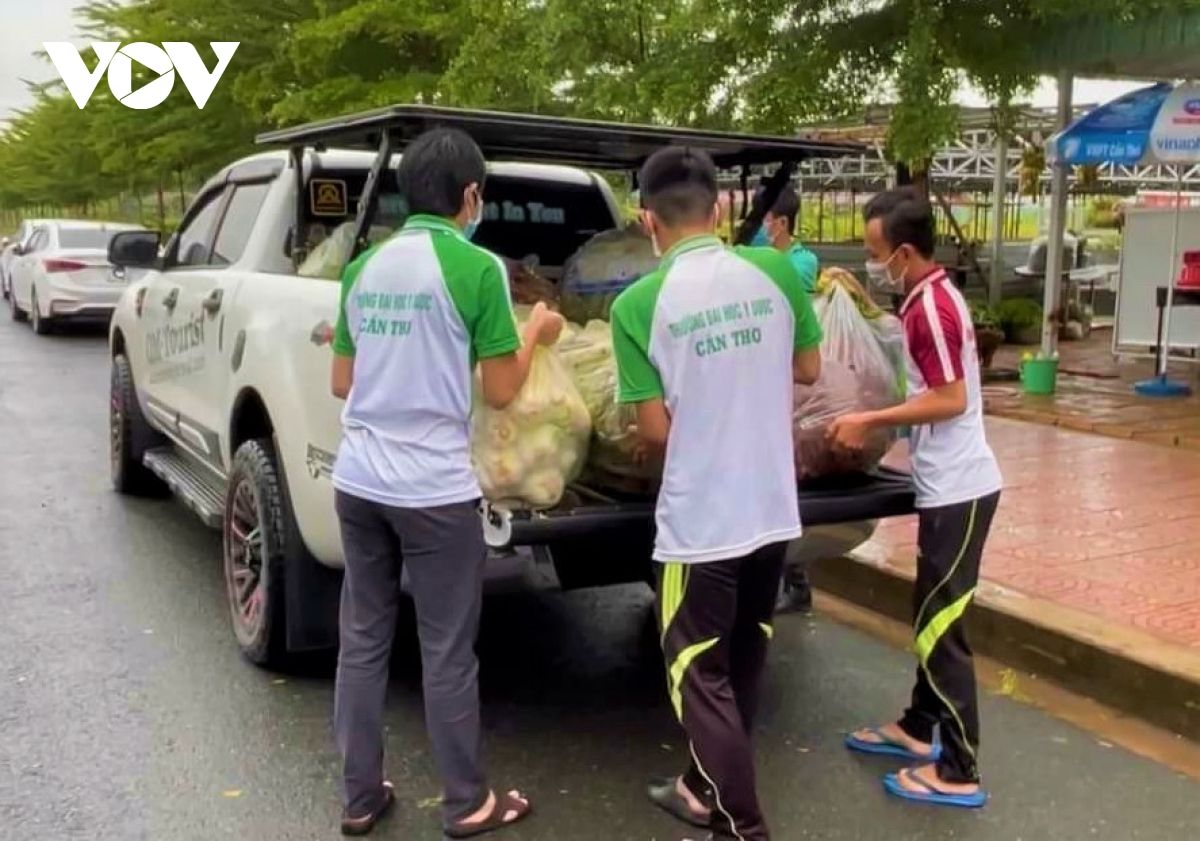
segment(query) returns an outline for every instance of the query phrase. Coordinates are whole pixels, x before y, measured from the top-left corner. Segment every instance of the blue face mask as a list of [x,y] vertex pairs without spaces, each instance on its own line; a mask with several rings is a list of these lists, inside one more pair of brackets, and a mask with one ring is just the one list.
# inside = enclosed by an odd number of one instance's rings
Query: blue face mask
[[771,242],[768,237],[765,225],[761,225],[755,233],[750,243],[751,246],[758,247],[767,247],[771,246]]
[[483,220],[484,212],[484,206],[482,200],[479,198],[477,210],[473,218],[465,224],[463,234],[468,240],[472,240]]

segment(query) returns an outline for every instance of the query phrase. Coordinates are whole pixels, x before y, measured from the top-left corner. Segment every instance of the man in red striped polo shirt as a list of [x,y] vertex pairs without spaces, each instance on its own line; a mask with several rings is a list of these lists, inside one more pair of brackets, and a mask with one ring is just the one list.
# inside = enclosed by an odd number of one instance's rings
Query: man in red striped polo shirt
[[971,651],[962,618],[975,593],[984,545],[1003,485],[995,458],[985,439],[980,373],[975,338],[967,304],[942,267],[933,262],[935,225],[929,201],[910,187],[878,194],[865,208],[865,244],[870,257],[866,268],[875,280],[905,297],[900,313],[904,326],[908,395],[905,403],[889,409],[843,416],[834,422],[829,434],[837,445],[850,449],[861,448],[870,429],[908,426],[919,522],[917,575],[914,594],[914,628],[919,665],[911,705],[898,722],[858,731],[847,738],[847,746],[860,752],[891,755],[914,761],[916,765],[885,777],[885,788],[897,797],[946,806],[979,807],[987,801],[978,769],[979,727],[976,685]]

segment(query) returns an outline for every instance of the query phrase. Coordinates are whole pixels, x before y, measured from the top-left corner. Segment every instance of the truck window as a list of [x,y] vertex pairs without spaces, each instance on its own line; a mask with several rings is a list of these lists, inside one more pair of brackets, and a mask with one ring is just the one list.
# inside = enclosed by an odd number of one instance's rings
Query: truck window
[[216,237],[211,258],[211,264],[219,266],[226,266],[236,262],[243,254],[262,206],[270,189],[270,182],[237,185],[229,202]]
[[516,261],[535,254],[542,266],[561,267],[580,246],[597,233],[613,228],[617,223],[601,189],[594,184],[581,184],[493,175],[488,178],[485,187],[485,217],[474,239],[478,244]]
[[[595,234],[618,225],[601,187],[593,183],[574,183],[534,177],[491,174],[486,181],[484,220],[474,238],[475,242],[496,253],[514,260],[535,256],[542,267],[561,268],[569,257]],[[346,182],[349,214],[342,216],[317,216],[311,206],[306,206],[304,237],[309,254],[341,225],[352,221],[366,181],[365,171],[321,170],[316,177],[340,180]],[[370,239],[376,243],[385,231],[398,229],[404,223],[403,202],[399,196],[394,167],[384,173],[377,212],[373,221]]]
[[191,212],[190,216],[177,234],[172,262],[173,266],[200,266],[209,264],[213,238],[226,190],[219,188],[201,199],[202,205]]

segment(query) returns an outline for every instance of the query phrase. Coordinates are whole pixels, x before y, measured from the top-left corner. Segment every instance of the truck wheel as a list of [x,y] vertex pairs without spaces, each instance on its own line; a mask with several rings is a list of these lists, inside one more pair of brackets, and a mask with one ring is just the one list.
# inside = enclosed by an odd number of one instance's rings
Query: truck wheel
[[9,296],[10,314],[12,321],[19,323],[25,321],[26,315],[19,305],[15,295],[15,291],[10,291]]
[[38,302],[36,288],[31,288],[30,317],[32,328],[36,335],[45,336],[52,332],[52,322],[50,318],[42,316]]
[[224,574],[235,635],[243,655],[258,666],[283,667],[286,659],[285,574],[287,565],[290,507],[287,502],[273,444],[268,438],[245,442],[236,452],[226,494],[223,540]]
[[163,443],[162,437],[149,426],[142,413],[136,394],[132,372],[128,359],[122,354],[113,359],[111,371],[109,419],[110,427],[110,474],[114,489],[122,494],[145,496],[166,496],[166,485],[143,465],[143,457],[146,451]]

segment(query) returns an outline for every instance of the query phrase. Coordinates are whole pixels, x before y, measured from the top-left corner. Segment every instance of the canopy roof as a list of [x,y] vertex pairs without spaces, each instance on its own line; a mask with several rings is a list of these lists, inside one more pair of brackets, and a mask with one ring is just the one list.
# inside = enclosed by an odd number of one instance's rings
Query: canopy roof
[[1126,21],[1107,17],[1087,16],[1058,29],[1047,29],[1032,46],[1037,71],[1053,75],[1060,70],[1070,70],[1075,76],[1129,78],[1159,81],[1200,78],[1200,9],[1191,9],[1150,13]]
[[392,148],[398,150],[426,130],[436,127],[460,128],[474,138],[489,159],[563,164],[594,168],[628,170],[638,168],[653,152],[667,145],[687,145],[707,151],[719,167],[795,162],[815,157],[825,158],[860,154],[865,150],[862,144],[641,125],[417,105],[395,105],[371,111],[264,133],[256,137],[259,144],[377,149],[384,129],[390,133]]

